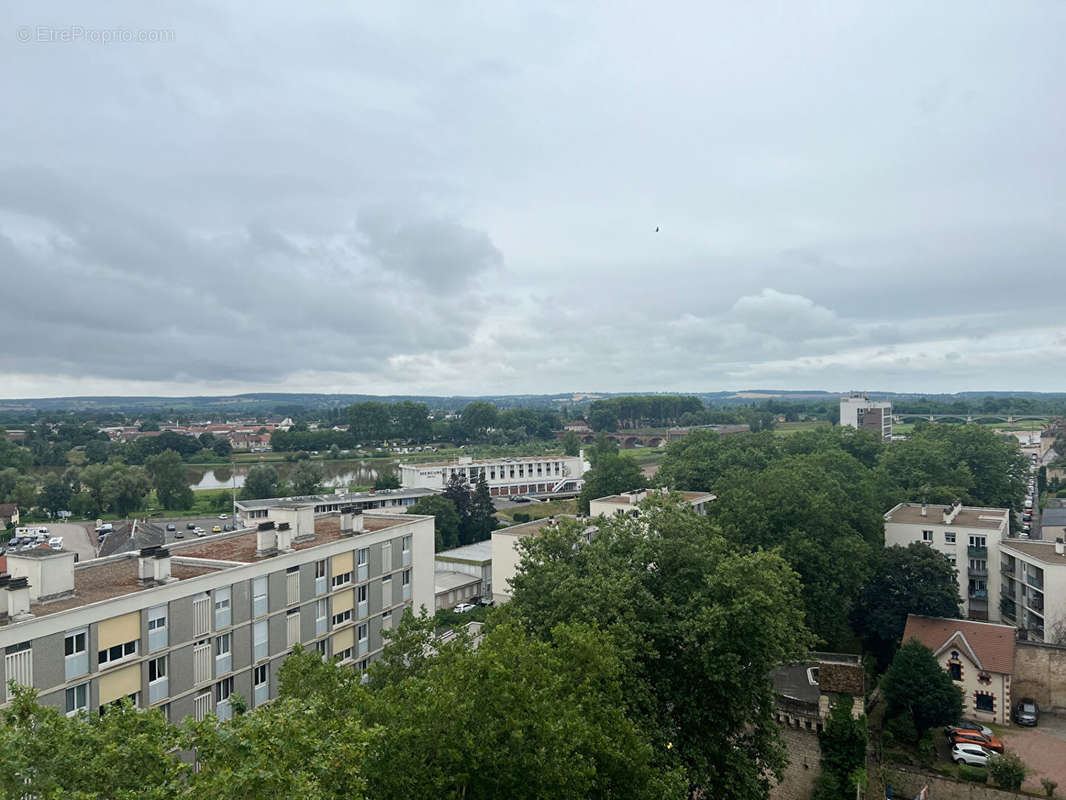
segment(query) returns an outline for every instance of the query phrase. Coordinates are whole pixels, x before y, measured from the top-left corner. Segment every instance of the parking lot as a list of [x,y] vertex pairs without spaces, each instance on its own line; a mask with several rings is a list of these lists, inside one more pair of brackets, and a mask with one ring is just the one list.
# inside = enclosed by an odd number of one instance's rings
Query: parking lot
[[1007,750],[1016,753],[1028,767],[1030,771],[1023,788],[1041,792],[1040,778],[1046,777],[1057,782],[1061,788],[1066,786],[1066,717],[1044,713],[1040,717],[1038,726],[1034,728],[1026,728],[1014,725],[1002,731],[1001,737]]
[[[224,529],[234,524],[230,514],[212,516],[175,518],[154,518],[146,523],[140,523],[133,547],[138,549],[143,547],[166,544],[198,538],[194,530],[197,526],[202,529],[204,535],[212,535],[214,526]],[[172,525],[174,530],[167,530]]]

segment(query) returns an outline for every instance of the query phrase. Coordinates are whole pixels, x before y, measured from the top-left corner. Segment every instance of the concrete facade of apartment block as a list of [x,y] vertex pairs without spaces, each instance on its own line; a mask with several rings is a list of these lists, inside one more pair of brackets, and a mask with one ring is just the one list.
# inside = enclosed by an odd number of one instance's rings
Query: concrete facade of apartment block
[[549,456],[478,459],[467,457],[443,463],[400,464],[398,470],[402,486],[406,489],[427,489],[442,490],[448,485],[453,475],[458,475],[463,482],[473,486],[483,474],[492,496],[502,496],[534,494],[570,493],[581,489],[585,467],[584,456]]
[[172,721],[214,713],[224,718],[231,713],[229,696],[238,691],[253,708],[277,696],[277,669],[297,643],[362,670],[382,653],[384,629],[394,626],[405,609],[434,608],[433,517],[350,513],[309,520],[298,527],[267,522],[258,530],[222,534],[196,541],[74,564],[72,553],[44,550],[21,553],[7,561],[9,574],[0,578],[0,703],[9,702],[8,679],[38,689],[41,702],[69,713],[91,711],[129,696],[138,707],[161,708]]
[[1066,558],[1061,541],[1012,540],[1002,544],[1000,555],[1001,587],[1000,598],[1003,620],[1022,629],[1022,637],[1030,641],[1066,644]]
[[999,598],[1000,592],[1000,544],[1008,538],[1010,510],[1005,509],[908,503],[901,503],[885,514],[885,547],[896,545],[906,546],[914,542],[924,543],[945,554],[956,567],[963,615],[971,619],[998,622],[1000,618]]

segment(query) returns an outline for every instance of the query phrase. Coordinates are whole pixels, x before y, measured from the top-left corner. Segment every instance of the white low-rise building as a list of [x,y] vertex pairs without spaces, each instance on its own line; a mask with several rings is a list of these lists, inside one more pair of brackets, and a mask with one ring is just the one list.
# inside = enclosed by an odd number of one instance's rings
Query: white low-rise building
[[998,598],[1000,593],[1000,544],[1008,538],[1010,510],[998,508],[967,507],[957,503],[949,506],[913,503],[900,503],[885,514],[885,546],[906,546],[913,542],[922,542],[945,554],[956,567],[964,615],[971,619],[1000,621]]
[[586,464],[582,453],[577,456],[544,456],[505,458],[483,458],[464,457],[447,462],[412,464],[400,464],[398,468],[401,484],[405,490],[418,489],[443,490],[455,474],[463,481],[472,487],[483,474],[492,496],[569,494],[581,491]]
[[[619,514],[629,514],[636,510],[639,504],[650,496],[669,493],[669,489],[654,489],[628,492],[591,500],[589,513],[591,517],[604,516],[610,517]],[[696,492],[678,491],[682,504],[693,509],[697,514],[705,516],[710,503],[717,498],[714,494],[703,492]]]

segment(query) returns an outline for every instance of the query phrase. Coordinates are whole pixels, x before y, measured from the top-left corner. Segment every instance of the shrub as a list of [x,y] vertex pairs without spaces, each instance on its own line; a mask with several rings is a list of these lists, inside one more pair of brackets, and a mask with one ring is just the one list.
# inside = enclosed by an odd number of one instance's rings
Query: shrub
[[965,764],[961,764],[958,768],[958,777],[962,780],[978,783],[987,783],[988,771],[984,768],[972,766]]
[[1045,778],[1041,778],[1041,784],[1044,789],[1046,796],[1050,798],[1054,796],[1054,792],[1058,785],[1057,782],[1044,777]]
[[918,739],[918,733],[915,727],[912,717],[908,714],[904,713],[893,717],[885,722],[885,730],[892,735],[894,741],[901,743],[912,744],[916,743]]
[[531,521],[531,514],[524,512],[517,512],[513,514],[513,521],[516,523],[522,523]]
[[1016,754],[1006,753],[989,759],[988,766],[988,772],[999,787],[1014,790],[1020,789],[1027,772],[1026,766]]
[[931,731],[926,731],[922,736],[918,743],[918,753],[921,763],[926,766],[932,766],[935,762],[937,756],[936,749]]
[[811,800],[840,800],[841,797],[846,796],[839,781],[836,776],[828,772],[822,772],[815,781],[811,795]]

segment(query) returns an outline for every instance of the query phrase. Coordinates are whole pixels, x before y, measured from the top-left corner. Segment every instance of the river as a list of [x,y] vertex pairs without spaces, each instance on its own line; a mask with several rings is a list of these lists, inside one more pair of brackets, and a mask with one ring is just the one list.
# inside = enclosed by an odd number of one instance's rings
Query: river
[[[388,460],[337,460],[335,461],[315,461],[324,469],[325,477],[322,483],[324,489],[346,488],[354,485],[367,486],[372,485],[379,475],[379,471],[395,469],[397,462]],[[187,467],[188,480],[192,489],[199,490],[230,488],[234,485],[234,478],[237,487],[242,487],[248,471],[255,463],[242,463],[232,468],[228,465],[201,467]],[[297,462],[271,461],[266,462],[275,468],[284,482]]]

